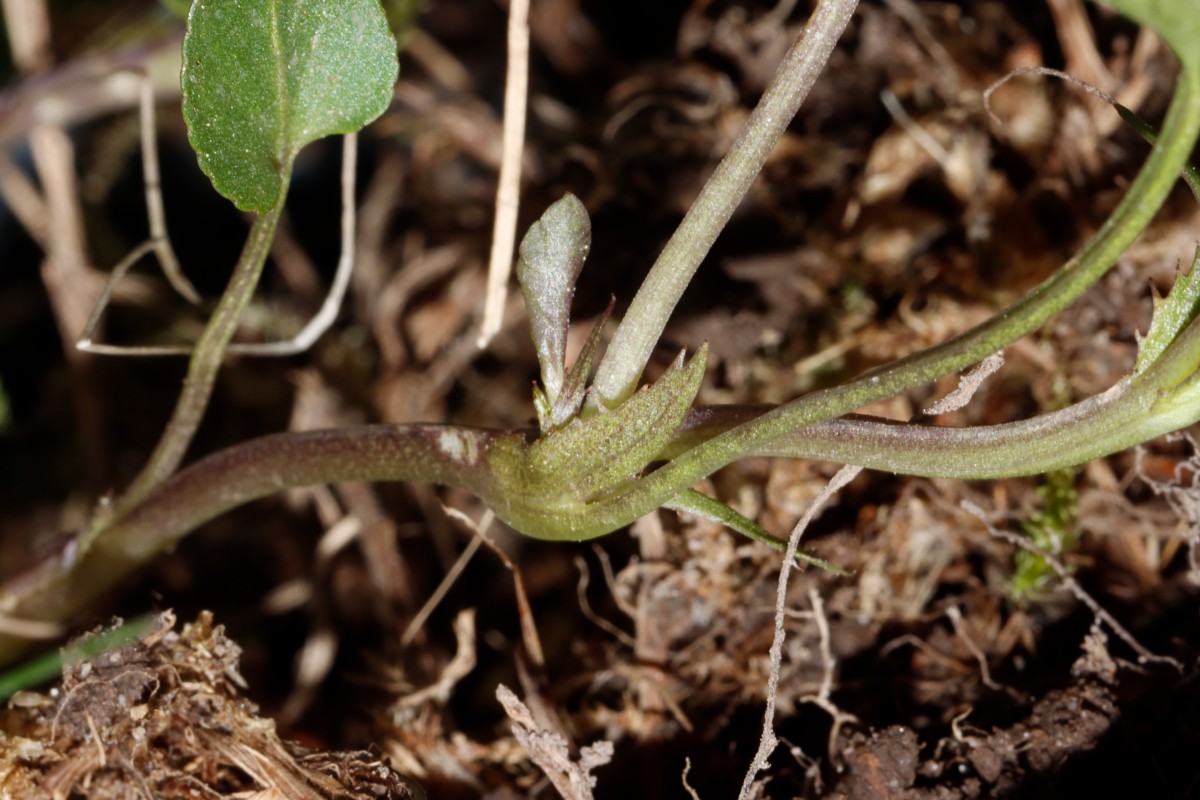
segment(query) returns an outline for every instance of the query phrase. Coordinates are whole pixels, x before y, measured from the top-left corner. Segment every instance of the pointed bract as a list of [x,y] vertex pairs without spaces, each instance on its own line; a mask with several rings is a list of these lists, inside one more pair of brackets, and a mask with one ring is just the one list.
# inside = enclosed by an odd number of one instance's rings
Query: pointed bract
[[707,347],[705,343],[685,366],[682,352],[656,383],[643,388],[616,409],[584,419],[576,419],[560,430],[550,432],[530,446],[530,466],[538,483],[557,484],[578,500],[589,500],[616,492],[639,475],[672,436],[684,419],[698,391],[705,368]]
[[1138,355],[1133,375],[1139,375],[1155,362],[1180,334],[1200,313],[1200,248],[1198,248],[1191,266],[1188,270],[1177,274],[1175,284],[1165,299],[1155,291],[1153,316],[1148,333],[1144,337],[1138,336]]
[[591,332],[574,363],[567,371],[562,390],[550,412],[548,424],[541,427],[543,431],[560,427],[579,413],[586,395],[587,383],[596,352],[597,353],[605,325],[611,314],[616,301],[610,301],[609,305],[595,323]]

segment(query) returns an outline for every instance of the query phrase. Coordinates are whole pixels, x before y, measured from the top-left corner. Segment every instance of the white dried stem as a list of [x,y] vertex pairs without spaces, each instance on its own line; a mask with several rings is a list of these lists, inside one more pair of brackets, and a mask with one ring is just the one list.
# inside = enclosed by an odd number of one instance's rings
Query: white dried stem
[[512,268],[515,243],[527,106],[529,31],[528,24],[529,0],[510,0],[507,33],[508,50],[503,118],[501,163],[498,177],[492,245],[490,254],[484,311],[477,346],[482,350],[501,328],[509,278]]
[[739,795],[739,800],[749,800],[756,775],[769,765],[769,757],[779,743],[773,728],[785,635],[784,626],[787,614],[787,591],[791,568],[794,563],[800,539],[823,505],[863,470],[859,466],[844,466],[834,476],[809,506],[790,534],[787,551],[781,564],[776,599],[774,635],[770,651],[770,665],[763,724],[758,748],[745,776]]
[[[138,259],[150,252],[154,252],[174,288],[190,300],[196,298],[195,291],[182,275],[167,235],[162,210],[156,151],[153,144],[152,117],[146,117],[145,96],[143,102],[142,134],[143,160],[146,177],[146,198],[151,237],[133,250],[113,269],[75,345],[80,350],[103,355],[140,356],[191,355],[192,345],[165,346],[117,345],[94,342],[94,333],[116,286]],[[356,220],[355,177],[357,158],[357,133],[343,136],[343,156],[341,170],[340,254],[333,282],[319,310],[298,333],[286,340],[276,342],[229,344],[224,351],[230,355],[281,357],[304,353],[330,328],[336,319],[348,288],[354,265]],[[147,135],[146,125],[152,126]]]
[[960,377],[959,385],[956,389],[924,410],[924,414],[932,416],[943,414],[958,410],[968,404],[985,380],[1004,364],[1004,358],[1002,353],[995,353],[984,360]]

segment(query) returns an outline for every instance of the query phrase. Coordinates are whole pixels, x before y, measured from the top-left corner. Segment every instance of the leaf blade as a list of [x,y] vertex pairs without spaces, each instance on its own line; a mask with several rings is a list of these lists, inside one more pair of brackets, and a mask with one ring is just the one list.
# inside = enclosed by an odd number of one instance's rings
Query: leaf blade
[[1138,354],[1133,374],[1140,375],[1156,361],[1200,313],[1200,248],[1197,248],[1191,266],[1185,271],[1177,272],[1175,284],[1165,299],[1154,293],[1154,312],[1148,332],[1144,337],[1138,336]]
[[384,112],[391,99],[391,90],[398,73],[395,43],[378,0],[196,0],[190,11],[183,51],[183,115],[201,167],[219,192],[243,210],[263,212],[278,203],[295,155],[307,144],[330,134],[354,132]]
[[566,340],[575,283],[581,271],[591,244],[590,220],[583,204],[574,195],[567,193],[547,209],[539,220],[532,224],[519,246],[517,275],[529,314],[531,331],[538,357],[545,394],[550,405],[555,405],[564,380]]

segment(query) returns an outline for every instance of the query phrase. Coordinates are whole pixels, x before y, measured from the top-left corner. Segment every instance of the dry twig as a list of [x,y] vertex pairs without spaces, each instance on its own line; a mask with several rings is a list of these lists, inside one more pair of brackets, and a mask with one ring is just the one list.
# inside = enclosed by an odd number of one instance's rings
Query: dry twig
[[1132,634],[1091,596],[1071,575],[1059,559],[1053,554],[1024,537],[995,527],[988,519],[984,511],[970,500],[962,500],[962,507],[981,521],[992,536],[1035,554],[1045,561],[1058,575],[1064,586],[1092,611],[1096,618],[1107,626],[1138,655],[1139,663],[1160,663],[1169,665],[1182,672],[1184,666],[1174,658],[1158,655],[1150,651],[1134,638]]
[[613,744],[605,740],[581,748],[578,761],[571,760],[567,742],[562,735],[539,727],[528,709],[507,686],[500,684],[495,694],[513,723],[512,729],[514,736],[537,766],[541,769],[565,800],[592,800],[596,778],[590,774],[592,770],[609,762],[613,754]]
[[778,743],[773,727],[785,635],[784,630],[788,581],[801,536],[814,519],[819,509],[863,469],[856,466],[844,466],[835,475],[809,506],[790,534],[787,550],[780,569],[777,594],[773,642],[770,651],[770,671],[766,696],[766,706],[759,746],[745,776],[739,795],[739,800],[748,800],[756,775],[768,766],[768,759]]
[[513,576],[515,593],[523,642],[530,661],[540,670],[545,666],[544,653],[537,630],[535,620],[525,587],[524,578],[518,567],[509,557],[487,534],[487,530],[495,516],[490,510],[483,516],[488,525],[477,524],[459,510],[446,508],[446,514],[469,527],[483,544],[493,551]]

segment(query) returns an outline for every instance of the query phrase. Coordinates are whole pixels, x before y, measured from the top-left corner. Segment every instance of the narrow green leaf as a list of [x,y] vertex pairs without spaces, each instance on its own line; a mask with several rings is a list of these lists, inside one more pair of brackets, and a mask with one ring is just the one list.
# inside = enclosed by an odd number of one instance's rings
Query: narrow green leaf
[[[1129,125],[1148,143],[1153,146],[1158,142],[1158,133],[1149,124],[1130,109],[1114,101],[1112,105],[1120,117]],[[1184,165],[1182,176],[1195,198],[1200,202],[1200,171],[1190,162]]]
[[1197,248],[1193,262],[1189,270],[1178,274],[1174,285],[1166,298],[1155,296],[1154,301],[1154,313],[1148,333],[1138,339],[1138,356],[1133,375],[1139,375],[1158,359],[1180,334],[1200,313],[1200,248]]
[[62,675],[63,663],[76,663],[93,659],[100,655],[120,648],[144,636],[152,630],[157,621],[155,617],[143,617],[126,623],[121,623],[111,629],[81,637],[61,650],[45,654],[0,674],[0,701],[6,700],[18,692],[28,690]]
[[[690,488],[663,505],[668,509],[687,512],[725,525],[734,531],[766,545],[779,552],[786,554],[789,543],[775,537],[766,530],[727,505],[704,495]],[[801,564],[807,564],[841,576],[848,574],[845,570],[823,559],[798,551],[794,557]]]
[[194,0],[183,47],[183,114],[201,167],[219,192],[243,210],[264,211],[281,202],[281,191],[296,154],[310,142],[329,135],[354,132],[387,110],[398,71],[396,47],[379,0]]
[[532,335],[538,356],[545,396],[551,406],[555,405],[564,380],[565,346],[574,287],[590,246],[591,237],[590,220],[582,203],[573,195],[569,193],[549,207],[539,220],[532,225],[520,244],[517,274],[529,314]]

